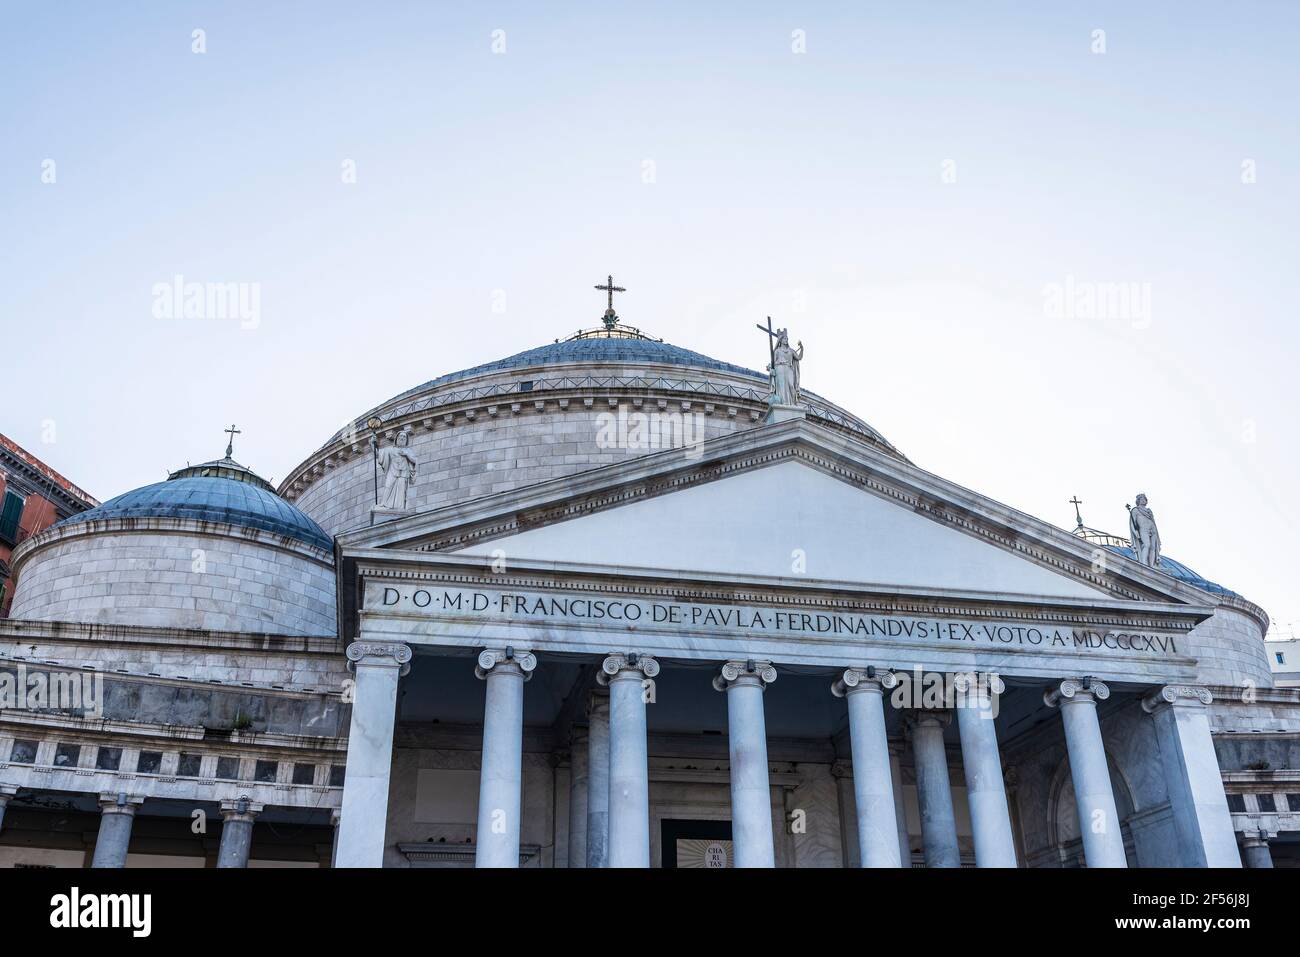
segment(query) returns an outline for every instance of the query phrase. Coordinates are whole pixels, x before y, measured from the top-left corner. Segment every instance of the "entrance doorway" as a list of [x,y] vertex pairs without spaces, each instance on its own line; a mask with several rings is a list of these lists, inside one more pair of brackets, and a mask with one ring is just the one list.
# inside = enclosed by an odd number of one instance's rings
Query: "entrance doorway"
[[732,847],[732,826],[730,821],[664,819],[661,823],[662,849],[662,867],[667,868],[729,868],[734,866]]

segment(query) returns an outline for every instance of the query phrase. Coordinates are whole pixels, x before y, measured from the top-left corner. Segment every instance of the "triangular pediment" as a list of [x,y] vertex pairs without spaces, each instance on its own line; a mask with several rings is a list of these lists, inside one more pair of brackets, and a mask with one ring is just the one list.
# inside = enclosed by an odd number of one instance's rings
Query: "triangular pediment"
[[1099,562],[1093,547],[1072,535],[800,418],[713,440],[698,448],[665,451],[457,506],[441,508],[339,537],[343,549],[395,548],[519,562],[666,570],[677,574],[852,583],[908,593],[986,595],[992,600],[1035,597],[1093,602],[1107,598],[1203,604],[1205,595],[1110,552]]

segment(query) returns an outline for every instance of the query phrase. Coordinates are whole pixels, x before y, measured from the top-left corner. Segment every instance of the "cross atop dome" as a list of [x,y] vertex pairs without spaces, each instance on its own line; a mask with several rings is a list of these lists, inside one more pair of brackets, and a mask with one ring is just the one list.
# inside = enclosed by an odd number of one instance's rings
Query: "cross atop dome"
[[640,339],[654,341],[661,341],[646,334],[639,329],[621,323],[613,305],[613,296],[615,292],[626,292],[625,287],[614,285],[612,274],[607,276],[607,283],[599,284],[593,288],[607,293],[607,307],[602,317],[602,326],[578,331],[568,340],[576,340],[594,338],[613,338]]
[[225,453],[225,459],[232,459],[233,455],[233,439],[235,435],[242,434],[242,430],[238,430],[233,423],[229,429],[222,430],[230,436]]
[[612,274],[607,276],[607,283],[603,285],[597,285],[593,288],[608,292],[608,305],[603,317],[605,328],[612,331],[618,324],[618,317],[613,307],[613,292],[622,292],[627,290],[623,287],[614,286]]

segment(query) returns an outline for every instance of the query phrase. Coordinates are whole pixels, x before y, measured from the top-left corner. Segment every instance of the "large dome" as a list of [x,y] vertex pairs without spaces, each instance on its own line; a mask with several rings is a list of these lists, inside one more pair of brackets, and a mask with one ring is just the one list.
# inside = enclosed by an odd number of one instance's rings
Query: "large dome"
[[[289,473],[278,491],[333,534],[385,519],[372,513],[375,497],[371,436],[388,446],[403,432],[419,468],[408,496],[408,508],[424,509],[460,503],[480,496],[553,479],[625,459],[636,450],[603,447],[599,441],[601,416],[623,407],[668,415],[688,415],[700,441],[759,426],[767,410],[768,375],[676,346],[617,322],[503,358],[437,377],[398,394],[360,416]],[[872,426],[806,388],[801,399],[813,419],[897,459],[904,457]]]

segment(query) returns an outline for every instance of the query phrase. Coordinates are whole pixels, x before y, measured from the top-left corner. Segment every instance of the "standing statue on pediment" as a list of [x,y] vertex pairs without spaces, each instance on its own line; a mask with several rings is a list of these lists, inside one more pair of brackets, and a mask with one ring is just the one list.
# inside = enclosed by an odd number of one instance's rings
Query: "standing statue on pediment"
[[768,367],[771,385],[771,397],[769,401],[777,405],[794,406],[799,404],[800,392],[800,364],[804,354],[804,347],[800,340],[797,349],[791,347],[788,340],[788,329],[779,329],[776,335],[776,341],[772,350],[771,363]]
[[1129,506],[1129,517],[1131,546],[1137,561],[1150,567],[1160,567],[1160,538],[1152,510],[1148,506],[1148,500],[1146,494],[1138,493],[1135,506]]
[[417,463],[409,448],[409,433],[404,430],[397,433],[394,447],[378,449],[376,440],[372,437],[371,444],[375,451],[377,464],[384,477],[377,504],[381,509],[404,510],[408,508],[408,490],[414,484],[417,472]]

